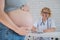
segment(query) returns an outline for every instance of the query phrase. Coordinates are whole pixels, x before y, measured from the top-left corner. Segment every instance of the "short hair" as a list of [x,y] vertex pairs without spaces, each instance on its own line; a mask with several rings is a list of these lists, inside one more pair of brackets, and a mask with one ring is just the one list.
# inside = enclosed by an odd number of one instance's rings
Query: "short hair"
[[50,8],[46,7],[44,7],[41,12],[42,14],[43,10],[47,10],[49,14],[49,18],[51,16],[51,12]]

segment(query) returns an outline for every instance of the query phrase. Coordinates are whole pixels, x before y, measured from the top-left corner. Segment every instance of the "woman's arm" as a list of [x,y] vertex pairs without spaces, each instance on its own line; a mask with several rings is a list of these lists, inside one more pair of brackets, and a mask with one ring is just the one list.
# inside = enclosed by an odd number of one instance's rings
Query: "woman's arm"
[[[9,17],[4,11],[4,3],[5,1],[4,0],[0,0],[0,6],[1,4],[0,9],[0,22],[4,24],[5,26],[6,24],[6,27],[10,28],[12,30],[21,35],[25,35],[29,32],[26,30],[25,31],[23,27],[21,28],[17,27],[17,25],[15,25]],[[21,32],[21,30],[22,30],[22,31]]]

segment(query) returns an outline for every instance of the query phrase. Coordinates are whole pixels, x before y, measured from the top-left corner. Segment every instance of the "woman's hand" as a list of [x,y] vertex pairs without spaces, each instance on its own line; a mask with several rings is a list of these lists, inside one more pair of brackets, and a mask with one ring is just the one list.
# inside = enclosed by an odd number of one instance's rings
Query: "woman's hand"
[[26,27],[20,27],[20,34],[23,35],[28,35],[28,34],[30,31],[31,30]]

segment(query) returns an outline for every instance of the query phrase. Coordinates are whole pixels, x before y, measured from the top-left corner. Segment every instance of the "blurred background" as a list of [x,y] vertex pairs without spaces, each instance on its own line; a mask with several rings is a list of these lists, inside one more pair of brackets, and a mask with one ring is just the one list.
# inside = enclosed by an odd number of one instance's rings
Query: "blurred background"
[[55,21],[55,22],[57,29],[56,31],[60,31],[60,0],[27,0],[28,4],[30,8],[30,12],[32,13],[34,20],[35,23],[40,17],[40,12],[43,7],[47,7],[51,9],[52,17]]

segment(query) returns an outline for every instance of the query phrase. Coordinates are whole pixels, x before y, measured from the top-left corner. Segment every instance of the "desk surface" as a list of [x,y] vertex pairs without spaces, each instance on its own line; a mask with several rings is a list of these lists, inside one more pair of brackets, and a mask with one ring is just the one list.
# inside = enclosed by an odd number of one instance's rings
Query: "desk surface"
[[48,33],[30,33],[26,36],[31,36],[42,37],[49,37],[60,38],[60,32],[52,32]]

